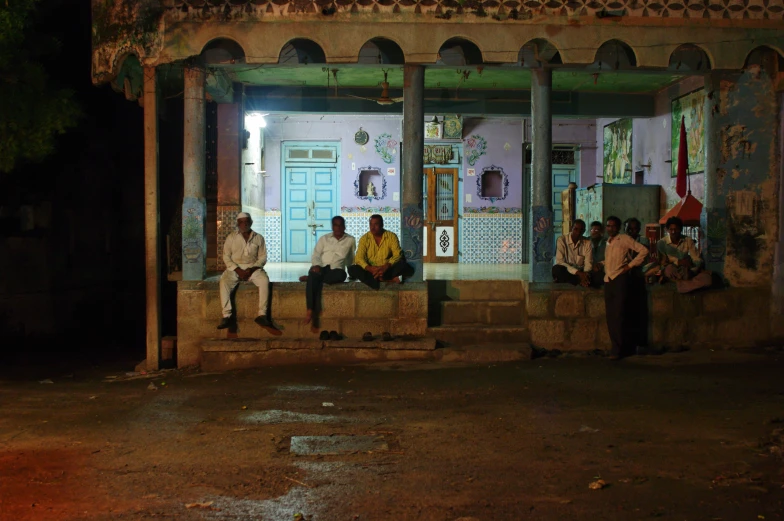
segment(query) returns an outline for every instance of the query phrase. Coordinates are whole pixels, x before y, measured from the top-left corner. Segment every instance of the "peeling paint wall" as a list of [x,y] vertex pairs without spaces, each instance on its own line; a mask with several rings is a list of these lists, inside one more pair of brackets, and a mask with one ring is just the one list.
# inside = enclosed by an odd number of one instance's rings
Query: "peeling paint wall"
[[[779,110],[778,95],[774,90],[770,76],[758,66],[752,66],[739,75],[723,75],[717,84],[718,89],[708,93],[711,111],[706,117],[714,119],[710,123],[716,131],[718,159],[716,171],[709,173],[707,200],[713,202],[714,208],[708,208],[708,235],[720,241],[711,240],[711,244],[727,244],[724,260],[724,276],[731,285],[742,286],[769,285],[773,276],[774,253],[779,239],[779,181],[780,171]],[[719,263],[722,251],[708,251],[708,263]]]
[[778,236],[775,245],[772,292],[772,314],[774,318],[773,323],[778,324],[779,330],[773,333],[780,337],[784,335],[784,210],[784,163],[781,159],[784,155],[784,93],[779,93],[779,139],[778,143],[779,163],[778,194]]

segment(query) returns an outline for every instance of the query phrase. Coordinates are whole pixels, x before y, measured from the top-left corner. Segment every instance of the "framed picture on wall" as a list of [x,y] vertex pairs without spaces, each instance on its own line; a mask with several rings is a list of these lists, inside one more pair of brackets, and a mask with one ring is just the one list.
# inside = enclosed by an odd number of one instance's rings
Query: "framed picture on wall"
[[671,107],[671,177],[677,177],[680,140],[681,117],[683,116],[686,131],[688,160],[687,175],[703,173],[705,169],[705,146],[703,109],[705,96],[704,90],[700,89],[672,100]]
[[618,120],[605,126],[603,130],[603,182],[609,184],[632,184],[632,119],[627,118]]

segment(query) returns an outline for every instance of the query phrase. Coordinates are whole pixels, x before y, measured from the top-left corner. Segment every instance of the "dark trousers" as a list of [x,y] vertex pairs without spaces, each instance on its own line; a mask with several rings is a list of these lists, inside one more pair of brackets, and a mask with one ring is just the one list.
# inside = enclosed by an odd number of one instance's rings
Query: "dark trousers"
[[628,316],[627,321],[629,329],[630,341],[636,346],[646,347],[648,344],[648,298],[645,280],[641,267],[635,267],[629,273],[628,296]]
[[627,318],[627,311],[630,277],[629,273],[624,273],[605,283],[604,289],[607,325],[612,345],[611,355],[616,356],[623,356],[628,354],[629,347],[632,341],[628,332],[629,328]]
[[578,275],[570,273],[566,267],[562,265],[556,265],[552,267],[552,275],[554,282],[559,283],[568,283],[572,285],[576,286],[580,284],[580,279]]
[[311,268],[308,274],[308,278],[306,284],[306,301],[308,310],[312,310],[316,313],[320,312],[321,304],[321,299],[323,284],[332,284],[344,282],[347,276],[345,269],[332,269],[327,265],[316,272]]
[[[414,272],[414,268],[406,262],[402,257],[399,261],[392,265],[382,276],[382,280],[390,280],[396,277],[410,277]],[[374,278],[370,272],[355,264],[348,268],[349,276],[360,281],[374,289],[379,289],[381,283]]]

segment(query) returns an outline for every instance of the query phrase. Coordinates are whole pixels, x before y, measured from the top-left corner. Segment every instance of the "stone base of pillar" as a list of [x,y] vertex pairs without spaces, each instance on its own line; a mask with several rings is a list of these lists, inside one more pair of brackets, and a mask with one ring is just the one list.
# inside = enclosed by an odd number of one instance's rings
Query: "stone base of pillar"
[[206,276],[206,263],[207,247],[205,223],[206,217],[206,201],[202,198],[185,197],[183,202],[182,237],[182,272],[183,280],[203,280]]
[[532,227],[530,259],[530,280],[533,282],[552,282],[552,267],[553,263],[555,242],[553,224],[553,213],[549,205],[545,206],[532,206],[531,217],[532,215],[531,224]]
[[412,282],[419,282],[423,281],[423,226],[424,218],[423,209],[417,204],[404,204],[402,208],[401,231],[401,247],[405,255],[407,261],[415,270],[414,274],[406,280]]
[[237,219],[237,215],[241,212],[241,205],[217,206],[217,270],[221,272],[227,269],[223,260],[223,246],[228,235],[237,229],[236,223]]

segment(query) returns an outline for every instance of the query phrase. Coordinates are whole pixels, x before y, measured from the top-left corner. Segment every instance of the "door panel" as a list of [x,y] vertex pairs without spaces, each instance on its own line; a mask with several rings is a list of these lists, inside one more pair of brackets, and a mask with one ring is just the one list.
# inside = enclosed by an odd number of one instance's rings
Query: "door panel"
[[458,222],[456,209],[458,202],[458,170],[454,168],[426,168],[425,173],[423,199],[424,203],[425,225],[428,229],[423,238],[427,241],[423,253],[425,262],[448,262],[453,263],[458,261]]
[[337,169],[333,167],[285,167],[286,183],[284,187],[284,202],[286,209],[283,214],[285,218],[282,224],[284,231],[283,262],[309,262],[317,240],[324,234],[331,232],[331,219],[337,212]]

